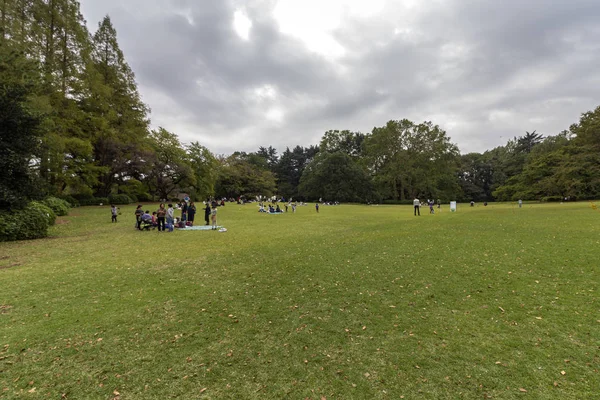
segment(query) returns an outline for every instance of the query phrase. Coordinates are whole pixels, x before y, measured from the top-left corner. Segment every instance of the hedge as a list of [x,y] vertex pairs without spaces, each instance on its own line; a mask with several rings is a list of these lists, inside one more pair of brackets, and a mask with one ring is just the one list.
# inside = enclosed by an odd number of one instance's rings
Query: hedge
[[126,205],[132,203],[132,200],[128,195],[124,194],[113,194],[108,197],[108,203],[112,204],[121,205]]
[[58,216],[64,216],[68,215],[68,211],[70,207],[70,203],[65,200],[59,198],[53,197],[49,197],[43,200],[43,204],[47,206]]
[[88,198],[80,198],[79,202],[81,206],[90,206],[105,205],[109,204],[109,202],[108,198],[104,198],[98,197],[99,198],[94,197],[90,197]]
[[54,223],[56,217],[51,209],[39,202],[31,202],[23,210],[14,210],[11,212],[4,211],[0,212],[0,242],[7,241],[34,239],[46,237],[48,233],[48,227]]
[[61,195],[59,198],[68,202],[71,207],[79,207],[80,205],[79,201],[77,199],[72,196],[68,195]]

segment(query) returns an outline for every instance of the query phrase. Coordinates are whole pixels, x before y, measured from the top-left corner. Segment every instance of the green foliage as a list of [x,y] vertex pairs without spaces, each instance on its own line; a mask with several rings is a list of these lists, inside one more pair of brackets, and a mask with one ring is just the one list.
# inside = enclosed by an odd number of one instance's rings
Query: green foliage
[[417,196],[433,198],[453,198],[461,191],[456,178],[458,170],[459,156],[458,148],[452,143],[444,130],[430,122],[417,123],[404,119],[399,121],[389,121],[384,127],[374,128],[372,134],[367,137],[364,142],[365,164],[373,176],[375,185],[378,190],[385,198],[400,199],[409,199]]
[[219,175],[215,187],[215,192],[218,197],[236,198],[239,196],[244,196],[248,198],[253,198],[259,195],[266,196],[271,196],[275,193],[276,187],[275,175],[272,172],[265,169],[258,168],[255,164],[251,164],[247,154],[238,153],[226,158],[220,158]]
[[43,200],[43,204],[50,208],[57,216],[64,216],[68,215],[69,209],[71,207],[70,203],[63,199],[58,198],[54,197],[49,197]]
[[128,205],[127,204],[134,202],[128,195],[124,194],[112,194],[108,196],[107,200],[108,200],[105,204]]
[[56,220],[56,213],[49,206],[42,202],[37,201],[33,201],[28,204],[27,208],[31,210],[35,210],[37,214],[38,213],[45,216],[48,226],[54,225]]
[[86,197],[79,199],[80,206],[92,206],[105,205],[110,204],[108,198],[106,197]]
[[39,202],[32,202],[22,209],[17,209],[10,211],[0,211],[0,242],[9,241],[33,239],[42,238],[47,236],[49,226],[54,224],[56,217],[51,209]]
[[305,198],[310,199],[317,199],[321,198],[325,201],[356,202],[366,202],[373,198],[370,178],[364,169],[359,166],[348,154],[340,152],[333,153],[321,152],[314,159],[307,167],[302,176],[299,188],[299,194]]
[[69,202],[70,207],[79,207],[80,205],[79,201],[77,199],[70,195],[63,195],[65,194],[59,196],[59,198],[65,200],[68,204]]
[[38,84],[36,75],[37,69],[36,63],[26,58],[23,53],[0,40],[0,170],[4,173],[0,183],[0,209],[20,207],[30,199],[36,196],[40,188],[31,167],[31,163],[37,153],[39,139],[41,134],[40,127],[42,120],[41,116],[35,106],[34,97],[38,89]]

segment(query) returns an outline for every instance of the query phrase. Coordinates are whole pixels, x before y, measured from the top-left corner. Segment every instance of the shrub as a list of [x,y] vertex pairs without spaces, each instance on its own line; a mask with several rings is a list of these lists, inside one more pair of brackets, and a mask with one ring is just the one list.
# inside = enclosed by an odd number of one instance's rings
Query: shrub
[[563,197],[561,196],[546,196],[548,197],[544,197],[540,200],[543,202],[559,202],[563,201]]
[[61,195],[59,198],[68,202],[71,207],[79,207],[80,204],[78,200],[72,196],[68,195]]
[[96,206],[101,204],[105,205],[109,204],[109,202],[108,198],[96,197],[92,197],[90,198],[83,198],[79,200],[81,206]]
[[47,220],[49,226],[54,225],[56,220],[56,215],[52,209],[42,202],[32,201],[28,205],[25,209],[35,210],[38,212],[43,214]]
[[71,205],[65,200],[59,198],[53,197],[49,197],[43,200],[43,204],[50,208],[58,216],[63,216],[68,215],[68,211]]
[[147,193],[138,193],[137,196],[137,201],[140,202],[146,202],[153,201],[152,197]]
[[384,200],[383,199],[382,204],[387,205],[412,205],[414,200],[408,199],[405,200]]
[[39,202],[31,202],[24,209],[11,212],[0,212],[0,241],[9,241],[42,238],[47,236],[48,232],[48,227],[55,222],[56,217],[51,209]]
[[108,197],[108,201],[106,204],[111,203],[109,204],[125,205],[129,204],[133,201],[132,200],[128,195],[124,194],[113,194],[115,195],[111,195]]

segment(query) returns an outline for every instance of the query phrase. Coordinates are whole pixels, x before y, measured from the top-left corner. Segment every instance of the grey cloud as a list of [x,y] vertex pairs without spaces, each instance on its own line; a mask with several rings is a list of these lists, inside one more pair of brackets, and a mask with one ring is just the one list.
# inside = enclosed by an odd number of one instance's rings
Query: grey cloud
[[[555,134],[576,120],[581,112],[594,108],[599,101],[595,89],[600,79],[597,66],[600,62],[600,31],[595,23],[600,18],[600,3],[588,0],[552,3],[540,0],[527,1],[425,2],[414,9],[407,9],[399,2],[388,2],[382,14],[369,19],[347,16],[333,36],[348,52],[334,64],[306,49],[300,40],[281,34],[268,6],[273,2],[255,1],[244,4],[253,24],[249,42],[242,41],[231,28],[235,4],[229,1],[131,1],[125,6],[117,0],[98,1],[82,0],[83,13],[89,19],[99,19],[106,13],[111,14],[127,58],[137,75],[142,95],[152,98],[153,122],[181,134],[185,140],[205,140],[218,153],[240,150],[253,151],[260,145],[273,145],[281,151],[287,146],[316,144],[324,131],[330,129],[348,129],[366,131],[389,120],[407,117],[418,121],[431,120],[445,128],[463,152],[484,150],[503,143],[510,137],[535,129],[545,134]],[[266,83],[277,89],[278,99],[261,103],[247,94]],[[270,106],[281,106],[286,117],[283,123],[265,120],[265,111]],[[490,117],[503,112],[511,116],[504,120]],[[188,12],[194,23],[190,24],[186,16]]]

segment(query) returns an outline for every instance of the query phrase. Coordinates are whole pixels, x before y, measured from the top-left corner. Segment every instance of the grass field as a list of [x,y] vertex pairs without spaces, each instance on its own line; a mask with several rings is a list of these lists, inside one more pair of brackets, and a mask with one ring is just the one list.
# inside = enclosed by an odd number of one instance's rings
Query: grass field
[[312,205],[284,215],[260,215],[255,205],[229,205],[219,210],[219,221],[229,232],[140,232],[133,229],[133,207],[123,207],[119,223],[111,224],[109,207],[80,207],[58,221],[47,240],[0,244],[0,398],[105,399],[480,399],[600,399],[600,234],[600,213],[585,203],[567,204],[525,204],[521,210],[512,204],[471,207],[460,205],[457,213],[449,213],[447,206],[435,215],[412,216],[412,206],[323,206],[318,215]]

